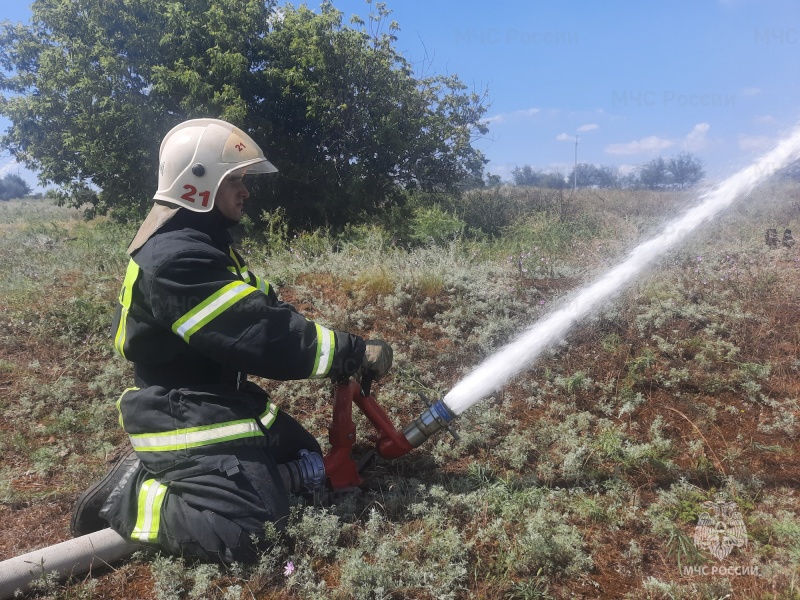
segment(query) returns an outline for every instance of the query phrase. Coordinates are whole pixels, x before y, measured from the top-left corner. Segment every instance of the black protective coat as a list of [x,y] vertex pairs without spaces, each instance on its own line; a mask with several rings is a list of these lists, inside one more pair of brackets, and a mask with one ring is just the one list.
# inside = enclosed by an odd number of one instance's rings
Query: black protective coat
[[[256,422],[253,437],[196,446],[176,447],[161,451],[137,451],[140,463],[110,495],[100,514],[123,536],[130,536],[137,518],[138,495],[143,481],[153,479],[167,487],[157,534],[158,545],[178,554],[226,562],[255,560],[257,556],[251,537],[263,538],[263,524],[268,521],[281,528],[288,514],[288,501],[276,465],[294,459],[300,449],[321,452],[318,442],[292,418],[281,411],[268,427],[259,420],[271,402],[265,392],[247,380],[245,373],[278,380],[309,378],[318,360],[318,327],[276,296],[275,291],[247,270],[243,258],[233,250],[225,224],[215,213],[197,214],[182,210],[131,256],[140,270],[130,292],[130,307],[117,309],[112,330],[126,359],[133,362],[136,387],[125,391],[118,402],[122,427],[133,437],[192,430],[217,423]],[[187,339],[173,331],[176,321],[222,287],[240,281],[259,288],[213,318]],[[357,336],[335,331],[335,348],[327,378],[351,374],[361,365],[365,343]]]

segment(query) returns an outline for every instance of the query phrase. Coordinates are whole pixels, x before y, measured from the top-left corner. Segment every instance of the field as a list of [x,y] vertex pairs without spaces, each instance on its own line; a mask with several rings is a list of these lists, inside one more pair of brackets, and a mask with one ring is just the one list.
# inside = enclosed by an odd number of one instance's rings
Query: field
[[[223,568],[155,554],[141,554],[87,578],[39,582],[41,598],[163,598],[377,598],[686,598],[800,599],[800,247],[765,245],[766,229],[800,231],[800,185],[767,183],[661,259],[647,273],[497,394],[470,409],[456,423],[461,441],[440,434],[401,460],[376,462],[368,472],[368,489],[304,504],[298,497],[289,536],[279,537],[258,565]],[[615,263],[693,200],[691,193],[581,190],[576,194],[503,187],[467,197],[474,209],[457,219],[444,211],[420,210],[402,241],[385,226],[355,227],[336,237],[322,230],[289,235],[278,214],[264,215],[268,233],[251,220],[239,243],[252,270],[268,278],[281,295],[312,318],[336,328],[389,341],[396,351],[393,372],[375,387],[377,398],[400,429],[423,410],[418,391],[437,399],[490,354]],[[71,507],[78,494],[105,471],[105,458],[123,438],[113,404],[132,379],[132,369],[111,351],[110,321],[126,262],[124,250],[136,227],[103,220],[83,221],[79,212],[36,201],[0,202],[0,560],[67,539]],[[262,382],[282,408],[297,416],[325,445],[332,393],[326,382]],[[736,503],[721,526],[732,534],[738,514],[747,533],[720,559],[694,540],[700,517],[714,501]],[[365,441],[369,425],[360,420],[359,435]],[[469,234],[478,227],[498,236]]]

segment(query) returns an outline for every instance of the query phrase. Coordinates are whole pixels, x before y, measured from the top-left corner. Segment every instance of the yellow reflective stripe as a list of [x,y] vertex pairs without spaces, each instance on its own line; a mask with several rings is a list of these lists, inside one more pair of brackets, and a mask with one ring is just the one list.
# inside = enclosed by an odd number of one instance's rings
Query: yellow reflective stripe
[[173,323],[172,330],[188,343],[192,335],[200,329],[233,305],[257,289],[239,280],[226,285],[206,299]]
[[[253,279],[255,279],[255,287],[259,290],[265,294],[267,294],[270,286],[269,282],[255,275],[252,275]],[[249,282],[249,277],[248,280]]]
[[132,539],[144,542],[153,542],[157,541],[160,524],[160,512],[168,488],[154,479],[150,479],[143,482],[138,497],[137,520],[131,535]]
[[270,286],[269,282],[257,276],[248,270],[247,265],[239,262],[233,249],[229,246],[229,254],[236,266],[229,266],[228,270],[240,277],[245,282],[252,285],[267,295]]
[[132,291],[140,270],[139,266],[130,258],[128,265],[122,288],[119,295],[118,300],[122,307],[120,319],[115,337],[114,347],[125,358],[124,350],[124,346],[126,338],[126,326],[127,318],[132,299]]
[[137,387],[129,387],[124,390],[117,400],[116,405],[118,412],[118,420],[120,425],[124,430],[123,418],[121,408],[121,402],[123,397],[127,392],[132,391],[137,391],[141,388]]
[[317,345],[315,361],[310,378],[318,378],[325,377],[330,370],[332,363],[335,347],[335,335],[333,331],[315,323],[317,338]]
[[232,247],[229,246],[229,256],[233,261],[241,276],[247,271],[246,264],[240,263]]
[[229,247],[229,253],[230,257],[236,266],[229,266],[228,270],[241,278],[244,282],[252,285],[265,294],[267,294],[270,286],[269,282],[257,276],[249,271],[245,263],[240,263],[231,247]]
[[278,408],[274,403],[268,401],[268,405],[264,413],[259,416],[259,419],[265,429],[269,429],[273,424],[277,418]]
[[130,435],[131,443],[137,452],[175,451],[214,444],[238,439],[263,435],[262,431],[254,419],[244,419],[235,421],[205,426],[201,426],[157,433],[134,434]]

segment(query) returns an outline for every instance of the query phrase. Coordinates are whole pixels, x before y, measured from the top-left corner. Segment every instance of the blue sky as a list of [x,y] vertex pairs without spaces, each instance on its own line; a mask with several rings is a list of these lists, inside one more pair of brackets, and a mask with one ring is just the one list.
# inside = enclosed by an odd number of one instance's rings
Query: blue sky
[[[489,134],[475,143],[490,161],[486,169],[508,180],[514,167],[528,164],[538,169],[569,172],[575,159],[575,142],[578,135],[578,161],[629,169],[660,155],[668,157],[685,150],[702,158],[710,178],[718,180],[745,166],[800,122],[800,2],[796,0],[676,0],[665,2],[622,0],[604,2],[543,0],[480,2],[469,0],[438,0],[426,2],[387,0],[387,5],[400,27],[397,47],[421,73],[455,74],[478,91],[489,90]],[[346,15],[367,16],[369,9],[364,0],[332,0]],[[30,11],[5,5],[0,17],[28,22]],[[0,158],[0,172],[18,169],[5,158]]]

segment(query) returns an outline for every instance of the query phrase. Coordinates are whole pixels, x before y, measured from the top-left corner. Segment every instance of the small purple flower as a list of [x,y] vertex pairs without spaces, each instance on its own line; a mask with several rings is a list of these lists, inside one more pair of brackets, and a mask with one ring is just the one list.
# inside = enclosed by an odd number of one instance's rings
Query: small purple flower
[[293,562],[292,561],[288,561],[285,566],[284,573],[284,575],[288,577],[289,576],[295,571],[295,567]]

